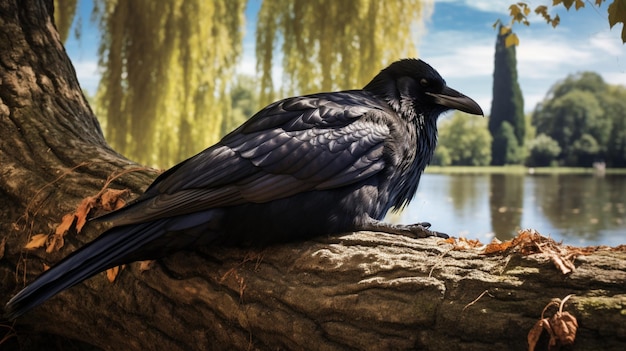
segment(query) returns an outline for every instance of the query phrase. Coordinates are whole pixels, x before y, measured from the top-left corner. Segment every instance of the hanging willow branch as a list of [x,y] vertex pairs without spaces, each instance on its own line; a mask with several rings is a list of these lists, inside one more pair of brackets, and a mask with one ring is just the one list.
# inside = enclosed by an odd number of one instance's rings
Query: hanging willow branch
[[227,88],[242,49],[242,30],[244,19],[245,0],[225,1],[180,0],[160,1],[104,1],[96,2],[95,10],[104,34],[99,53],[103,73],[98,92],[98,116],[105,119],[107,138],[115,149],[132,159],[149,165],[169,166],[195,153],[218,140],[222,121],[230,106]]
[[411,0],[391,1],[377,1],[357,0],[343,1],[321,0],[264,0],[257,21],[257,68],[261,75],[261,103],[268,103],[275,98],[273,92],[272,69],[275,49],[278,43],[282,43],[283,70],[288,94],[301,94],[323,91],[354,88],[363,86],[385,65],[399,58],[416,56],[417,52],[415,40],[424,19],[429,18],[432,8],[432,1]]

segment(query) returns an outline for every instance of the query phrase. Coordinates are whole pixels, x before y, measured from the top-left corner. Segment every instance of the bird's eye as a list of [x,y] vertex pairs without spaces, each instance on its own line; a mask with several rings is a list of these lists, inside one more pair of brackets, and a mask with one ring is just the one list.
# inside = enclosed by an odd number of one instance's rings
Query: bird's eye
[[429,86],[430,84],[430,83],[427,78],[422,78],[420,81],[420,85],[425,88]]

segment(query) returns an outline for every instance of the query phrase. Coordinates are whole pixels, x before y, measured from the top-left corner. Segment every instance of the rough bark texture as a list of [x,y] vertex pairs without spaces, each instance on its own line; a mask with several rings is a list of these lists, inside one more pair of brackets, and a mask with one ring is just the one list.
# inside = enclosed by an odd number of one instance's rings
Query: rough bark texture
[[[202,248],[192,253],[179,253],[160,261],[144,273],[137,264],[128,265],[113,285],[101,274],[60,294],[13,323],[0,323],[0,332],[19,335],[1,345],[23,350],[43,346],[32,340],[43,333],[62,336],[54,339],[64,349],[84,349],[87,343],[108,350],[279,349],[324,350],[351,349],[392,350],[414,349],[459,350],[527,349],[526,336],[550,299],[576,294],[564,308],[578,319],[576,350],[622,350],[626,342],[626,254],[604,251],[576,259],[577,271],[563,276],[544,256],[497,255],[487,256],[469,251],[452,251],[452,246],[437,239],[418,240],[381,233],[360,232],[316,241],[281,245],[263,249]],[[0,300],[2,304],[43,269],[95,237],[103,228],[89,224],[82,234],[68,233],[62,250],[47,254],[43,249],[26,252],[22,249],[33,234],[52,233],[64,214],[72,212],[82,199],[99,191],[108,175],[136,166],[110,149],[105,143],[96,120],[81,93],[75,74],[49,17],[51,9],[39,0],[0,1],[0,272]],[[116,180],[112,186],[138,193],[156,176],[152,171],[132,172]],[[86,344],[61,340],[76,339]],[[490,292],[472,304],[485,291]]]

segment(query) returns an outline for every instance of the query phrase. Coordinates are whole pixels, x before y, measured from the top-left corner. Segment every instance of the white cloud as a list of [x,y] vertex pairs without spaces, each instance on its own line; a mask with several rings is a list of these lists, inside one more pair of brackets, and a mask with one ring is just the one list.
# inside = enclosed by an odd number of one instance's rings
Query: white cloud
[[624,54],[624,44],[620,43],[613,32],[600,32],[591,36],[589,40],[591,47],[599,50],[603,53],[613,56],[619,56]]
[[94,95],[96,92],[101,76],[101,75],[98,69],[98,65],[97,61],[93,60],[73,60],[72,62],[74,66],[75,71],[82,88],[88,91],[90,95]]
[[625,68],[621,71],[609,72],[605,72],[603,73],[603,77],[606,82],[610,84],[617,85],[621,85],[626,86],[626,67],[623,65],[621,66]]
[[[516,49],[518,75],[525,102],[525,111],[532,111],[543,98],[552,85],[570,74],[582,71],[590,71],[599,72],[608,83],[626,85],[626,49],[614,35],[605,31],[599,31],[591,35],[587,32],[581,33],[572,28],[561,27],[554,29],[539,24],[528,27],[519,27],[520,44]],[[438,70],[451,86],[475,99],[487,111],[491,103],[495,40],[495,32],[486,29],[465,31],[431,28],[421,41],[420,56]]]
[[569,72],[580,67],[586,67],[592,65],[595,60],[594,56],[590,50],[582,50],[573,45],[555,37],[549,38],[545,37],[541,38],[525,37],[517,48],[516,52],[518,67],[518,71],[520,75],[530,79],[537,78],[546,78],[557,74],[563,77]]
[[420,57],[434,66],[446,79],[490,75],[493,71],[493,67],[494,39],[480,36],[470,32],[466,32],[451,30],[432,32],[428,34],[427,40],[422,40],[424,44],[420,51]]

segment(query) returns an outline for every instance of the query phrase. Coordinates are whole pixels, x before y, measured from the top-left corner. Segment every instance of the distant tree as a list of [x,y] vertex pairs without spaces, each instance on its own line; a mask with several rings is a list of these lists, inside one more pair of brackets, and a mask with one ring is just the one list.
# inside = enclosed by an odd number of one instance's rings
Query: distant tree
[[459,165],[482,166],[489,165],[491,158],[491,136],[488,130],[484,119],[473,116],[460,112],[456,112],[449,118],[442,121],[439,127],[439,145],[436,150],[435,155],[436,160],[434,164],[447,165]]
[[[504,121],[496,133],[493,137],[491,146],[492,152],[492,165],[507,165],[520,163],[522,156],[522,149],[519,145],[512,125],[508,121]],[[500,158],[495,162],[494,157]]]
[[611,86],[603,98],[602,104],[606,115],[610,117],[612,124],[610,130],[609,140],[606,147],[606,155],[605,160],[607,164],[612,167],[626,167],[626,86]]
[[244,122],[260,109],[256,84],[257,80],[253,77],[239,74],[235,78],[231,88],[230,89],[230,100],[231,102],[229,118],[225,118],[223,121],[222,130],[222,135],[229,133]]
[[417,30],[432,11],[433,2],[418,0],[377,1],[363,0],[338,1],[318,0],[264,0],[258,15],[256,45],[257,69],[261,75],[261,89],[260,102],[265,105],[275,99],[272,75],[276,47],[281,48],[282,54],[283,82],[289,95],[341,89],[356,88],[363,86],[382,68],[391,62],[403,57],[417,56],[415,41],[422,32]]
[[561,149],[558,143],[553,139],[545,134],[540,134],[533,140],[528,143],[529,154],[526,165],[540,167],[553,165],[553,163],[561,153]]
[[571,91],[577,90],[591,93],[595,95],[602,95],[606,93],[609,87],[600,75],[594,72],[587,72],[589,71],[569,75],[563,80],[557,83],[551,87],[548,93],[548,97],[559,97],[565,95]]
[[434,156],[431,163],[434,165],[441,166],[448,166],[452,165],[452,157],[450,154],[450,150],[440,142],[436,148],[435,151]]
[[[554,85],[549,91],[545,100],[538,105],[533,115],[533,123],[536,127],[538,132],[543,133],[555,140],[561,149],[558,159],[564,166],[589,166],[593,160],[606,160],[609,145],[619,145],[622,135],[611,131],[621,122],[623,112],[619,112],[619,108],[624,104],[617,98],[611,98],[609,87],[597,73],[585,72],[576,75],[572,75]],[[608,164],[614,164],[613,160],[609,160]]]
[[577,157],[570,162],[579,166],[588,167],[592,166],[593,162],[597,160],[601,150],[600,146],[595,138],[589,134],[585,133],[580,138],[576,140],[572,146],[572,157]]
[[[491,149],[492,158],[491,165],[517,164],[520,160],[518,149],[524,144],[526,123],[523,108],[523,96],[518,82],[515,46],[506,46],[505,42],[512,33],[508,28],[501,26],[496,41],[493,83],[493,94],[491,112],[489,120],[489,130],[493,138]],[[514,138],[510,138],[512,132]]]

